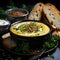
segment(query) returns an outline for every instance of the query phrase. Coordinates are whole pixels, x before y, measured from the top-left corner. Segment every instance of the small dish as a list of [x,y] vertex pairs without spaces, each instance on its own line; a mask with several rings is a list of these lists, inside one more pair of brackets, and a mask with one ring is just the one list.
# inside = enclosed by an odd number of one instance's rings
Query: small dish
[[2,19],[0,19],[0,35],[5,33],[9,31],[10,21]]
[[22,20],[26,19],[29,13],[27,10],[19,8],[13,8],[11,9],[7,9],[5,12],[5,14],[10,22],[12,23],[18,21],[18,20]]

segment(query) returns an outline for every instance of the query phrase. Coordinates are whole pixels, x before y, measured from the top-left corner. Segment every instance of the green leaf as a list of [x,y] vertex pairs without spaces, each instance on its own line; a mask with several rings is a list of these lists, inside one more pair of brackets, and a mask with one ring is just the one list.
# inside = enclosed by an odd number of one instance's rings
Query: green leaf
[[55,35],[51,35],[49,38],[49,40],[44,43],[43,46],[45,48],[49,49],[54,47],[59,38],[59,37]]
[[21,44],[22,52],[25,53],[29,51],[29,43],[22,42],[24,43]]
[[19,6],[21,7],[19,8],[27,9],[25,10],[31,11],[33,7],[33,5],[29,5],[23,4]]
[[15,50],[17,52],[28,53],[29,49],[29,43],[27,42],[23,42],[17,46]]
[[15,60],[23,60],[21,59],[23,58],[19,57]]
[[7,8],[11,9],[12,8],[18,8],[13,4],[15,3],[11,0],[10,1],[9,5],[7,5]]
[[22,4],[22,8],[26,9],[28,7],[24,4]]
[[5,13],[4,15],[5,11],[1,6],[0,8],[0,20],[1,18],[5,19],[6,17],[6,16]]
[[12,5],[8,5],[7,8],[11,9],[12,8],[18,8],[16,6]]
[[0,14],[4,14],[4,12],[5,12],[3,8],[0,7]]

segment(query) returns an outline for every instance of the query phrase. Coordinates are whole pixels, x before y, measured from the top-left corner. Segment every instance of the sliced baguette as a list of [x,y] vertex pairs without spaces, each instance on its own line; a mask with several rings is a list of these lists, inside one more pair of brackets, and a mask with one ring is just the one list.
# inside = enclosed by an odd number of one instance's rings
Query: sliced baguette
[[53,29],[57,29],[60,30],[60,14],[59,10],[52,4],[48,3],[44,5],[43,10],[44,13],[48,21],[52,27]]
[[37,3],[34,7],[30,13],[28,17],[28,20],[38,20],[38,22],[41,18],[42,14],[42,8],[44,5],[44,4],[40,2],[41,3]]
[[56,36],[60,37],[60,31],[54,31],[53,30],[52,35],[58,35]]

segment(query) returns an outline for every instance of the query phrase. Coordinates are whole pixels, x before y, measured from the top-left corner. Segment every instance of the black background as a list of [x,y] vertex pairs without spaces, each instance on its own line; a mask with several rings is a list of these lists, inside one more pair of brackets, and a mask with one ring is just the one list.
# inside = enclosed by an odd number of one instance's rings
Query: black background
[[[60,11],[60,0],[12,0],[16,6],[20,6],[21,4],[32,5],[33,5],[39,2],[47,3],[51,3],[54,4]],[[5,8],[8,4],[9,6],[10,0],[0,0],[0,7],[1,7]]]

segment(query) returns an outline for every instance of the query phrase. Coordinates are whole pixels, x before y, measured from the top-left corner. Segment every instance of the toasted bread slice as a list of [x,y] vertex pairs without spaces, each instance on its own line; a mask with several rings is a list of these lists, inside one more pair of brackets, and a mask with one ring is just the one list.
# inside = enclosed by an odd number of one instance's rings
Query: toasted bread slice
[[34,7],[30,13],[28,17],[28,20],[38,20],[38,22],[41,18],[42,14],[42,8],[44,5],[44,4],[40,2],[41,3],[37,3]]
[[52,35],[58,35],[56,36],[60,37],[60,31],[54,31],[53,30]]
[[60,30],[60,14],[59,10],[52,4],[48,3],[44,5],[43,10],[44,13],[48,21],[52,27],[53,29],[57,29]]

